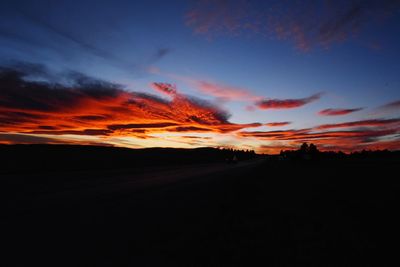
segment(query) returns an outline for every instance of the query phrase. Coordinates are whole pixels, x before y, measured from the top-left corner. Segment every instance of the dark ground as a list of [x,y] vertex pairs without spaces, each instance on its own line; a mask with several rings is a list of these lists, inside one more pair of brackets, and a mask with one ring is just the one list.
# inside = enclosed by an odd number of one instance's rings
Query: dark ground
[[3,266],[265,266],[398,266],[400,184],[399,175],[399,161],[347,161],[297,162],[256,159],[236,164],[218,163],[204,163],[173,167],[153,167],[96,171],[33,172],[0,174],[5,207],[2,212],[1,221],[3,247],[1,261]]

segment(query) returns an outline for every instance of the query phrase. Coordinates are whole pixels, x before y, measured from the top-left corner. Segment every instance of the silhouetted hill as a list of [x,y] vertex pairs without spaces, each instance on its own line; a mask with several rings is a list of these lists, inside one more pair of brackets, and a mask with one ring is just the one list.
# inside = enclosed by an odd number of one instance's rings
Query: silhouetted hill
[[227,149],[209,148],[182,149],[176,148],[157,148],[135,149],[99,146],[69,145],[42,145],[0,145],[0,156],[1,168],[0,173],[41,171],[54,171],[85,170],[96,169],[94,170],[121,168],[129,168],[145,166],[155,166],[176,165],[200,163],[222,162],[235,156],[240,160],[245,160],[253,158],[257,156],[253,151],[243,151]]

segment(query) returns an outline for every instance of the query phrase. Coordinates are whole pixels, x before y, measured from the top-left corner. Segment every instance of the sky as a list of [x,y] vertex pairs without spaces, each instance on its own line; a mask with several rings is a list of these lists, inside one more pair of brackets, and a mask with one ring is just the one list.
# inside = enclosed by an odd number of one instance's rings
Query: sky
[[224,147],[255,150],[260,153],[277,153],[281,150],[297,148],[303,142],[315,143],[321,150],[341,150],[347,152],[365,149],[400,150],[400,0],[301,0],[231,1],[227,0],[171,1],[98,1],[39,1],[6,0],[0,2],[0,144],[27,143],[110,145],[135,148],[152,147]]

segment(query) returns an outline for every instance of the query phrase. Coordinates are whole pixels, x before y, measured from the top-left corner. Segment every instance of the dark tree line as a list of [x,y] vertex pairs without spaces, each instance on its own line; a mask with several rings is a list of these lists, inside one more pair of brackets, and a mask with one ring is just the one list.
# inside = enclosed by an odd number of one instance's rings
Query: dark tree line
[[303,160],[307,161],[312,160],[372,160],[400,160],[400,151],[378,150],[365,150],[348,153],[345,153],[341,151],[319,151],[316,145],[313,144],[303,143],[298,150],[283,150],[280,152],[279,159],[284,160]]
[[176,166],[189,164],[225,162],[234,158],[238,161],[248,160],[258,156],[253,150],[241,150],[221,148],[207,148],[209,147],[190,149],[168,148],[158,148],[134,149],[115,147],[92,146],[76,145],[0,145],[0,173],[9,172],[51,171],[84,170],[92,169],[99,170],[104,169],[127,168],[140,168],[146,166],[163,166],[167,165]]

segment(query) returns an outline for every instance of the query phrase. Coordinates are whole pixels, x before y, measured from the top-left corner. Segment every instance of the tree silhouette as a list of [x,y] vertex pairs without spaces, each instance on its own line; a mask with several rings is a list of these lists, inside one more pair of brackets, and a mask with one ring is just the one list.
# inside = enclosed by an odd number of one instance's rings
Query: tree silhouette
[[308,148],[308,152],[313,155],[315,155],[319,153],[319,151],[317,147],[317,146],[312,143],[311,143]]
[[302,144],[299,150],[299,151],[303,153],[307,153],[309,151],[309,147],[307,143],[306,142]]

